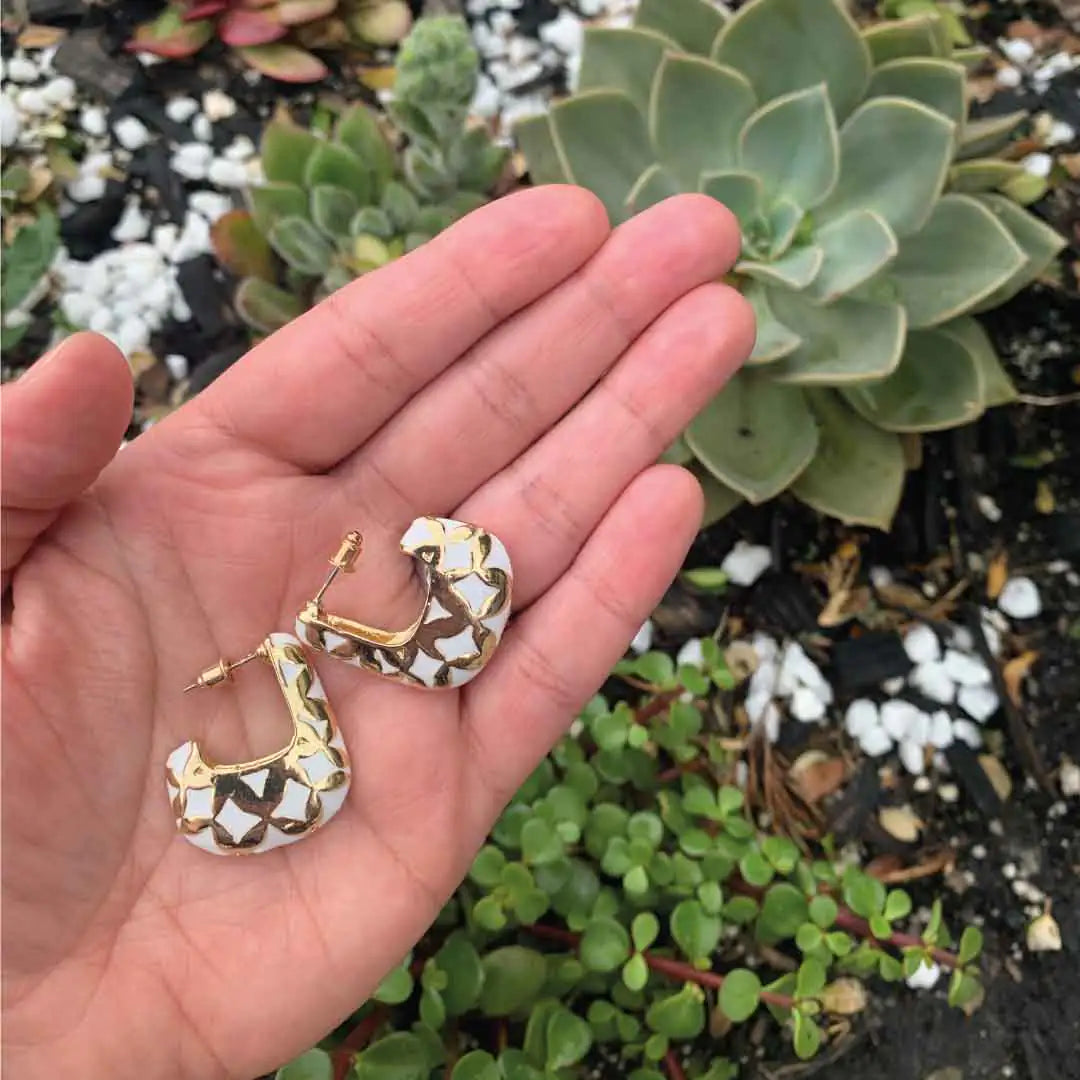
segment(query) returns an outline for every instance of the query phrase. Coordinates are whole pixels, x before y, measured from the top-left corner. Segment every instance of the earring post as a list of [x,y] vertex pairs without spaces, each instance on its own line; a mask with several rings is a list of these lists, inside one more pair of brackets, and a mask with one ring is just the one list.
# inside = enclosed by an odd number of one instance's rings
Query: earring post
[[183,688],[184,693],[199,688],[206,688],[215,686],[229,679],[232,671],[241,666],[255,659],[264,657],[266,653],[262,644],[257,649],[236,661],[230,662],[222,658],[213,666],[204,670],[193,683]]
[[362,535],[354,530],[347,533],[334,556],[329,560],[331,568],[323,584],[314,597],[312,603],[318,607],[324,595],[340,572],[351,573],[355,568],[355,564],[362,551],[363,544]]

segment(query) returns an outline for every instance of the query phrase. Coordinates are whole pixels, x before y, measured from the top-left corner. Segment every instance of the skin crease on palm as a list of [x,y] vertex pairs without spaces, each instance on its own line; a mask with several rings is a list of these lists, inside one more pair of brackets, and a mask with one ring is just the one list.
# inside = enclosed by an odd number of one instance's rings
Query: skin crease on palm
[[[414,253],[362,279],[258,346],[202,394],[117,454],[132,402],[127,364],[104,338],[80,333],[3,391],[3,699],[3,1066],[18,1080],[61,1077],[250,1079],[306,1049],[355,1009],[423,933],[462,877],[497,814],[600,683],[675,574],[701,520],[701,490],[685,470],[653,464],[662,450],[748,355],[755,334],[748,304],[720,280],[737,256],[738,228],[725,208],[702,196],[677,196],[611,232],[600,203],[581,189],[549,186],[493,202]],[[391,684],[320,655],[316,661],[353,758],[352,792],[331,825],[297,845],[249,858],[214,858],[177,838],[164,790],[163,759],[180,741],[196,737],[217,760],[248,760],[285,744],[288,717],[268,667],[250,663],[223,687],[182,695],[181,687],[220,656],[239,657],[273,631],[289,631],[346,529],[361,529],[366,547],[357,571],[328,593],[328,608],[383,626],[405,626],[422,602],[397,537],[417,514],[449,515],[482,524],[504,540],[515,565],[514,619],[491,663],[466,690],[427,693]]]

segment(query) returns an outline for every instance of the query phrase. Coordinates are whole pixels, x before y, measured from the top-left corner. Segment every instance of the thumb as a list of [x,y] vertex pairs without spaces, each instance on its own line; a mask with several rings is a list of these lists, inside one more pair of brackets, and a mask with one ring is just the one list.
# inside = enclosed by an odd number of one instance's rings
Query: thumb
[[52,523],[64,506],[85,491],[114,456],[130,421],[133,395],[130,369],[122,354],[106,338],[90,333],[79,333],[67,339],[33,365],[26,374],[0,389],[0,424],[3,433],[0,448],[0,566],[5,590],[13,569],[20,563],[39,535]]

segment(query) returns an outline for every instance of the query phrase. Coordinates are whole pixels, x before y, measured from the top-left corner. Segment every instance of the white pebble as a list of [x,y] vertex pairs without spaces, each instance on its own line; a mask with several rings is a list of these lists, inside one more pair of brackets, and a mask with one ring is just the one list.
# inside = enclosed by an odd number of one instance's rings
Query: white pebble
[[789,704],[790,713],[798,720],[802,722],[813,722],[821,720],[825,715],[826,710],[825,703],[810,689],[806,687],[799,687],[793,694]]
[[165,364],[173,378],[178,381],[182,380],[187,377],[189,369],[189,363],[185,356],[178,354],[167,354],[164,359]]
[[192,193],[188,200],[189,207],[205,218],[212,224],[226,213],[233,209],[233,203],[229,196],[210,190],[202,189]]
[[982,746],[982,737],[978,728],[972,721],[964,719],[955,719],[952,724],[952,731],[954,738],[963,742],[975,750]]
[[865,754],[872,757],[878,757],[887,753],[892,749],[893,741],[883,727],[878,726],[867,729],[858,739],[860,747]]
[[176,264],[211,250],[210,229],[206,219],[195,213],[190,211],[186,214],[183,229],[170,257],[170,262]]
[[1039,591],[1034,582],[1028,577],[1014,577],[1007,581],[998,599],[998,606],[1003,613],[1014,619],[1026,619],[1036,617],[1042,610]]
[[80,126],[86,134],[96,137],[104,136],[107,131],[107,119],[106,110],[100,106],[90,105],[82,109],[80,116]]
[[899,699],[893,699],[883,704],[880,711],[881,724],[893,740],[899,741],[910,737],[914,726],[917,722],[920,715],[920,710],[909,702]]
[[1018,87],[1022,80],[1022,73],[1015,67],[1011,65],[1005,65],[997,70],[995,77],[995,83],[1000,87],[1007,89],[1012,89]]
[[947,649],[942,664],[949,677],[960,686],[967,687],[980,686],[988,684],[992,681],[991,673],[981,659],[966,654],[954,649]]
[[75,99],[76,87],[74,80],[66,76],[59,76],[50,80],[42,89],[42,93],[46,101],[53,106],[69,109],[73,107]]
[[1035,49],[1030,42],[1022,38],[1004,39],[999,42],[1001,50],[1004,54],[1013,64],[1025,65],[1035,56]]
[[1034,152],[1029,154],[1021,160],[1021,164],[1028,173],[1041,178],[1048,177],[1053,164],[1052,156],[1043,152]]
[[132,116],[124,116],[113,124],[113,131],[119,143],[126,149],[130,151],[135,151],[146,145],[150,139],[150,131],[140,120]]
[[873,728],[879,726],[879,717],[877,705],[871,699],[858,699],[850,703],[846,711],[844,723],[845,729],[850,736],[857,739]]
[[929,714],[919,710],[916,715],[911,718],[909,725],[907,738],[921,747],[926,745],[930,742],[931,718]]
[[167,258],[173,251],[177,242],[179,234],[179,227],[173,223],[165,223],[155,227],[152,231],[152,242],[162,256]]
[[1072,142],[1076,136],[1076,132],[1072,125],[1064,121],[1055,120],[1052,124],[1049,132],[1046,137],[1045,142],[1047,146],[1058,146]]
[[248,136],[242,134],[235,137],[233,141],[223,152],[223,156],[230,161],[245,162],[256,154],[256,147],[254,143]]
[[237,107],[235,100],[221,90],[213,89],[203,94],[202,101],[203,112],[212,123],[231,117],[236,113]]
[[584,35],[584,26],[581,19],[564,9],[560,13],[556,19],[541,25],[539,32],[540,40],[554,47],[565,55],[581,53]]
[[38,67],[34,62],[24,57],[17,56],[8,60],[6,66],[6,76],[10,81],[18,83],[30,83],[36,81],[40,74]]
[[1000,703],[997,693],[992,686],[967,686],[960,689],[957,696],[957,703],[967,714],[980,723],[984,722],[997,711]]
[[171,168],[187,180],[200,180],[205,178],[213,157],[213,152],[211,147],[203,143],[195,142],[178,145],[171,158]]
[[118,347],[127,354],[145,349],[149,342],[149,329],[140,317],[132,315],[122,321],[116,333]]
[[191,126],[194,137],[203,142],[208,143],[211,141],[213,134],[211,122],[205,115],[200,113],[194,119]]
[[776,743],[779,737],[781,721],[780,711],[775,702],[769,701],[759,721],[763,726],[767,739],[770,744]]
[[104,178],[97,175],[83,173],[67,184],[66,193],[71,200],[81,203],[95,201],[103,196],[106,188],[106,182]]
[[177,292],[170,310],[171,317],[178,322],[183,323],[189,321],[192,316],[192,311],[181,293]]
[[779,650],[777,642],[773,637],[759,631],[754,634],[751,640],[752,646],[760,664],[777,658]]
[[247,170],[242,162],[228,160],[223,158],[219,158],[212,161],[207,171],[207,177],[211,182],[221,187],[243,187],[248,183]]
[[700,668],[705,664],[701,638],[690,638],[679,650],[676,657],[677,666],[688,666],[696,668]]
[[497,87],[485,74],[481,74],[478,79],[476,89],[470,110],[473,115],[488,118],[495,116],[499,111],[500,97]]
[[938,749],[944,749],[951,745],[954,739],[951,715],[943,710],[939,710],[931,715],[928,736],[929,744]]
[[1080,765],[1065,758],[1060,767],[1058,777],[1059,784],[1062,795],[1068,798],[1074,798],[1080,796]]
[[936,633],[926,624],[920,623],[911,628],[903,639],[903,648],[914,665],[929,661],[936,661],[940,659],[940,644]]
[[946,783],[939,786],[938,793],[944,803],[951,804],[955,804],[959,799],[960,792],[957,785],[952,783]]
[[183,96],[171,98],[166,104],[164,111],[169,119],[177,123],[184,123],[192,117],[199,109],[199,104],[194,98]]
[[89,319],[88,326],[93,331],[104,334],[115,330],[115,324],[113,314],[108,308],[99,306]]
[[909,988],[919,990],[923,989],[928,990],[933,988],[939,980],[941,975],[941,967],[936,963],[932,963],[928,966],[924,960],[913,974],[907,977],[905,981]]
[[955,695],[955,685],[943,662],[925,662],[914,668],[909,677],[910,685],[932,700],[944,704],[950,703]]
[[99,298],[84,292],[66,292],[60,298],[59,303],[61,311],[68,322],[77,327],[86,327],[90,325],[92,317],[99,307]]
[[798,642],[791,641],[785,647],[777,679],[777,693],[783,697],[789,697],[800,685],[809,688],[826,704],[831,704],[834,695],[831,686],[813,661]]
[[904,767],[913,775],[919,775],[924,771],[925,765],[924,755],[922,746],[910,739],[905,739],[900,742],[899,749],[899,756]]
[[738,541],[722,562],[721,569],[732,583],[739,586],[750,586],[772,565],[772,556],[769,547],[750,544],[744,541]]
[[51,111],[51,107],[40,90],[33,88],[29,88],[20,91],[17,97],[17,103],[20,110],[25,113],[38,116],[47,114]]
[[8,148],[15,144],[22,130],[22,119],[15,104],[6,94],[1,94],[0,99],[0,147]]
[[640,655],[649,651],[651,647],[653,639],[654,629],[651,619],[647,619],[642,625],[634,636],[629,645],[630,650],[636,654]]
[[140,209],[137,199],[128,202],[117,224],[111,232],[112,238],[120,243],[136,240],[140,240],[147,236],[150,228],[149,217]]
[[883,692],[890,696],[894,696],[901,692],[905,685],[905,680],[903,676],[897,676],[886,680],[880,685]]

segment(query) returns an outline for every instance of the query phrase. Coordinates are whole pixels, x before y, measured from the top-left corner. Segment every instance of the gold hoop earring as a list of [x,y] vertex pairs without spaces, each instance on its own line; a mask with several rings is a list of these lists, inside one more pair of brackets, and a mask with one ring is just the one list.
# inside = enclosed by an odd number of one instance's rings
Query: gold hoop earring
[[351,773],[347,750],[318,676],[305,653],[301,642],[291,634],[270,634],[254,652],[232,664],[222,659],[184,690],[215,686],[230,679],[232,670],[257,658],[272,666],[293,722],[293,737],[284,749],[251,762],[227,765],[207,760],[196,741],[187,741],[170,754],[166,763],[166,785],[179,832],[191,843],[216,855],[261,853],[302,839],[331,819],[341,807],[349,788]]
[[426,588],[425,604],[416,619],[402,631],[387,631],[323,611],[322,598],[339,572],[352,572],[363,547],[360,533],[349,532],[331,561],[331,569],[320,590],[299,614],[296,627],[297,635],[310,646],[342,661],[397,681],[428,689],[461,687],[477,675],[495,652],[511,613],[512,569],[508,553],[496,536],[477,526],[446,518],[420,517],[413,521],[400,540],[401,551],[415,558]]

